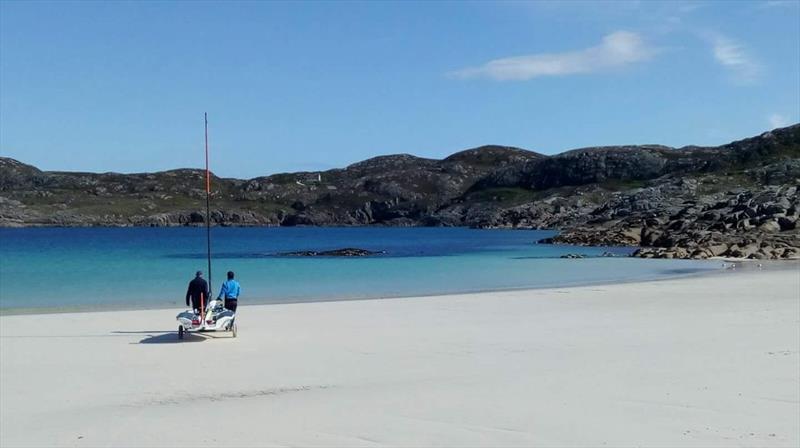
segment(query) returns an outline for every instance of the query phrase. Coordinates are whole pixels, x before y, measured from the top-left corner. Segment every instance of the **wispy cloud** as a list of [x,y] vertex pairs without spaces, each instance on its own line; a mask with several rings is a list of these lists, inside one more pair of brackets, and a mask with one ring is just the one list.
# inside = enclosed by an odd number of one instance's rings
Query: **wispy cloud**
[[681,13],[690,13],[701,8],[705,7],[705,3],[695,1],[691,2],[682,2],[677,4],[676,7],[677,11]]
[[787,7],[797,5],[798,2],[795,0],[774,0],[770,1],[759,2],[756,6],[757,9],[766,9]]
[[628,65],[648,59],[655,53],[654,49],[648,46],[638,34],[625,31],[617,31],[604,37],[599,45],[584,49],[570,52],[546,54],[536,54],[492,60],[481,66],[462,69],[449,73],[451,77],[464,79],[475,78],[487,78],[503,81],[509,80],[522,81],[544,76],[558,76],[597,72]]
[[768,117],[770,129],[780,128],[788,126],[791,122],[789,118],[780,114],[774,113]]
[[748,52],[742,44],[728,37],[718,33],[703,33],[706,40],[710,42],[714,59],[731,73],[735,82],[748,84],[754,82],[759,78],[763,71],[761,66]]

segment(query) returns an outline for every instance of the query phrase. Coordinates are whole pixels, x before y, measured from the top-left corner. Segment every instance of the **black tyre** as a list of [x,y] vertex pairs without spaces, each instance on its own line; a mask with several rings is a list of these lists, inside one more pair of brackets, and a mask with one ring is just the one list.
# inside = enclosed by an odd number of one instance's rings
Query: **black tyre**
[[181,325],[179,325],[178,330],[178,339],[184,339],[184,337],[185,331],[183,326]]

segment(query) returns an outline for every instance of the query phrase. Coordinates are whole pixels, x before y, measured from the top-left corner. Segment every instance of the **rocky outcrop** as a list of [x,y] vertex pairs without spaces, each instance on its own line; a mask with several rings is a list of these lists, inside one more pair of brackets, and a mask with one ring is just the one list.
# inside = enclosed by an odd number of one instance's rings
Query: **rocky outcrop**
[[[643,246],[633,255],[648,258],[694,258],[729,257],[763,259],[778,259],[797,258],[800,253],[800,230],[798,221],[800,212],[800,199],[797,186],[767,186],[712,195],[697,193],[698,184],[691,181],[686,188],[692,192],[666,198],[656,193],[657,189],[624,196],[601,206],[594,214],[601,216],[585,224],[568,230],[554,238],[554,242],[573,244]],[[642,197],[654,196],[663,197],[659,202],[642,201]],[[678,181],[685,185],[687,181]]]
[[538,158],[498,169],[479,181],[472,189],[502,188],[517,187],[541,190],[550,188],[608,182],[623,183],[655,179],[666,175],[678,173],[683,176],[693,173],[706,173],[749,168],[783,159],[797,159],[800,155],[800,124],[768,132],[756,137],[742,140],[718,147],[702,147],[692,146],[677,148],[654,145],[597,147],[572,150],[552,157]]

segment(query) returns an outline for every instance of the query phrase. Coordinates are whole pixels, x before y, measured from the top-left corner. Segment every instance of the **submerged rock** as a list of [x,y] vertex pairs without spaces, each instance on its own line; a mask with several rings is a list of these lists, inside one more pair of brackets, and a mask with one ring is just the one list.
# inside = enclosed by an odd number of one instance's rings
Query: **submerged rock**
[[560,258],[571,259],[579,259],[586,258],[586,255],[582,254],[578,254],[570,253],[569,254],[565,254],[560,256]]
[[357,248],[344,248],[340,249],[323,251],[300,251],[288,252],[277,254],[280,256],[305,257],[360,257],[380,255],[385,253],[385,251],[373,251]]

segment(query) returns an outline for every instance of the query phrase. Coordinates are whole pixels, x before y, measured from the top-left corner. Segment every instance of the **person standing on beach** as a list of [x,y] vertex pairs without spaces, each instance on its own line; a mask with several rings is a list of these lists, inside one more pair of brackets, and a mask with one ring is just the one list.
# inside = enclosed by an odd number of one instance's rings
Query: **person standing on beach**
[[224,308],[234,312],[235,313],[237,308],[238,298],[240,294],[240,285],[234,278],[234,271],[227,271],[227,280],[222,285],[220,292],[218,296],[218,300],[224,297]]
[[189,306],[190,298],[191,300],[193,309],[196,313],[203,310],[204,302],[208,302],[209,290],[207,282],[202,277],[202,271],[197,271],[194,279],[190,281],[186,295],[186,306]]

